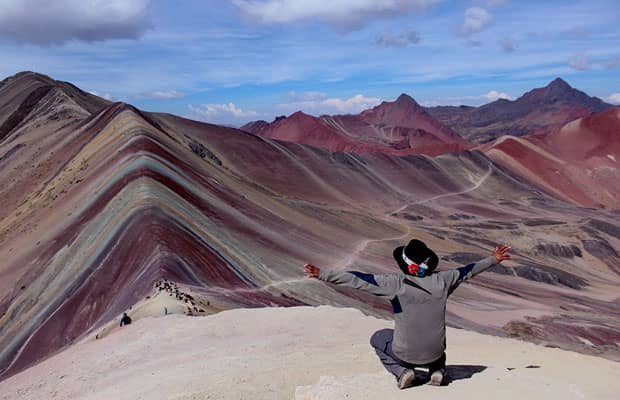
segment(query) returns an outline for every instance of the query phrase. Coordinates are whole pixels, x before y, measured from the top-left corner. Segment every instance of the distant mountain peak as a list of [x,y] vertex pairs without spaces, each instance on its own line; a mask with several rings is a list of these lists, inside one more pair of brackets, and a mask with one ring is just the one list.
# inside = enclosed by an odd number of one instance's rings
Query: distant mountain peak
[[[566,81],[558,77],[551,81],[547,86],[534,89],[524,94],[521,98],[517,99],[517,102],[538,102],[559,101],[567,103],[572,103],[581,105],[585,105],[591,102],[593,98],[569,85]],[[601,111],[603,110],[596,109],[595,111]]]
[[401,106],[410,107],[419,107],[419,104],[410,96],[407,94],[403,93],[399,95],[399,97],[392,103],[396,106],[403,107]]
[[508,134],[515,136],[523,136],[538,133],[547,133],[560,127],[567,122],[596,113],[604,111],[612,106],[599,99],[589,95],[573,87],[561,78],[557,77],[545,86],[533,89],[512,101],[499,99],[476,108],[464,109],[457,109],[453,107],[435,107],[426,109],[434,117],[469,140],[481,143]]
[[296,120],[314,119],[316,118],[312,116],[308,114],[307,114],[300,110],[293,113],[286,118],[278,118],[273,121],[277,122],[281,120],[287,120],[285,119]]
[[409,95],[405,93],[401,93],[396,100],[397,104],[399,102],[411,102],[416,103],[416,101]]
[[565,81],[561,78],[558,77],[552,81],[547,85],[546,89],[548,89],[550,93],[562,93],[569,92],[575,90],[576,90]]
[[558,77],[553,80],[550,83],[549,81],[549,86],[559,86],[557,85],[572,87],[566,81],[558,76]]
[[378,113],[404,112],[408,112],[417,113],[422,107],[410,96],[402,92],[395,101],[384,101],[380,104],[370,109],[362,111],[361,115],[368,115]]

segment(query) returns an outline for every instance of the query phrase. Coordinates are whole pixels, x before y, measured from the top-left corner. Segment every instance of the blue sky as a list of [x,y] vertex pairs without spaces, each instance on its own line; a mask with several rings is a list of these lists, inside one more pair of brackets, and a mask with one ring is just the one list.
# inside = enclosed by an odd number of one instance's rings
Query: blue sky
[[27,69],[74,83],[85,90],[151,111],[162,111],[216,123],[239,125],[254,119],[272,120],[276,115],[287,115],[299,109],[311,114],[355,113],[407,92],[423,105],[464,104],[479,105],[500,97],[515,98],[560,76],[574,87],[620,105],[620,3],[616,0],[560,1],[458,0],[212,0],[201,1],[121,0],[57,0],[53,2],[38,0],[0,0],[0,78]]

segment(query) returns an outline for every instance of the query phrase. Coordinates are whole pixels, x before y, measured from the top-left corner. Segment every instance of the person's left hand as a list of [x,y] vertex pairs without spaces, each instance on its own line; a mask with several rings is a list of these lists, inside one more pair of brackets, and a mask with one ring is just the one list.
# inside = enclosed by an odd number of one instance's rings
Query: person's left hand
[[320,273],[320,268],[315,266],[311,264],[305,264],[304,267],[304,271],[309,278],[317,278],[318,280]]

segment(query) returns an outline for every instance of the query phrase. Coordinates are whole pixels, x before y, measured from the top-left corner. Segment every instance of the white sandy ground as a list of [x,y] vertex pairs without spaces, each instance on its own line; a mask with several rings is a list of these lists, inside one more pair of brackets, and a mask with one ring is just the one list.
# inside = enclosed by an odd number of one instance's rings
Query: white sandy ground
[[[394,378],[384,370],[369,343],[369,338],[376,330],[392,326],[392,322],[365,316],[357,310],[322,306],[315,307],[236,309],[205,317],[174,315],[144,318],[99,340],[86,340],[31,368],[0,383],[0,399],[15,399],[172,399],[179,400],[222,399],[407,399],[415,398],[434,399],[617,399],[620,392],[620,363],[581,354],[455,329],[448,329],[448,367],[457,377],[468,376],[464,372],[475,369],[467,366],[483,366],[487,368],[466,378],[458,379],[443,387],[424,385],[398,391]],[[533,364],[540,368],[524,368]]]

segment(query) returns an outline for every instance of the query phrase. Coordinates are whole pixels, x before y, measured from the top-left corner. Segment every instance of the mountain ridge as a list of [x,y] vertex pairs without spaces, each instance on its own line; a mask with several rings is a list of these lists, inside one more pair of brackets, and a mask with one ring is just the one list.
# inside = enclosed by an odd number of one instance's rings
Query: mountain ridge
[[385,101],[371,109],[365,110],[358,114],[312,116],[300,111],[295,112],[286,117],[279,117],[270,123],[262,120],[249,122],[240,129],[270,138],[321,147],[334,151],[344,151],[362,153],[382,152],[395,155],[418,154],[436,155],[448,151],[458,151],[468,147],[469,143],[453,131],[435,120],[411,97],[403,93],[394,101]]
[[[286,117],[279,117],[270,123],[263,120],[247,122],[241,129],[271,138],[322,147],[335,151],[370,152],[385,152],[398,155],[424,153],[424,145],[456,144],[458,150],[472,146],[467,142],[480,143],[490,141],[504,135],[522,136],[548,133],[573,120],[606,110],[614,106],[572,87],[559,76],[543,87],[530,90],[515,100],[500,99],[478,106],[447,106],[423,107],[408,94],[402,93],[393,101],[384,101],[370,109],[364,110],[357,114],[312,116],[298,111]],[[387,128],[401,130],[399,134],[388,139],[382,130]],[[300,112],[305,116],[305,123],[298,118]],[[289,120],[286,124],[281,123],[283,119]],[[453,151],[450,146],[444,151]],[[422,151],[416,152],[416,146]],[[312,123],[306,122],[312,118]],[[434,152],[427,154],[438,155]],[[304,125],[313,125],[308,128]]]
[[530,90],[515,100],[500,99],[474,108],[462,108],[454,106],[446,106],[428,107],[427,111],[438,120],[457,131],[463,136],[476,143],[489,141],[504,135],[522,136],[540,133],[547,133],[573,120],[606,110],[613,106],[574,88],[561,78],[556,78],[544,87]]
[[[497,335],[510,335],[611,358],[620,357],[616,347],[590,348],[580,338],[594,343],[619,341],[620,329],[607,289],[619,280],[620,263],[613,250],[617,236],[612,210],[590,209],[592,198],[567,200],[539,182],[523,179],[521,161],[507,164],[482,148],[443,153],[439,156],[333,152],[319,147],[275,140],[236,129],[198,122],[169,114],[145,112],[126,103],[108,103],[92,115],[82,108],[53,120],[57,106],[74,107],[70,96],[59,95],[40,100],[21,123],[0,142],[0,196],[3,200],[0,216],[0,317],[0,380],[16,373],[93,334],[153,294],[157,282],[167,280],[205,300],[204,314],[235,308],[327,304],[360,308],[371,315],[388,316],[389,304],[365,294],[314,284],[303,278],[301,266],[306,262],[378,273],[396,272],[391,250],[414,236],[423,240],[442,258],[442,268],[454,268],[472,257],[481,257],[498,243],[511,243],[522,257],[508,271],[494,270],[454,295],[447,317],[451,325]],[[6,91],[6,83],[0,89],[0,104],[22,105],[26,95]],[[593,132],[587,151],[598,148],[598,123],[595,119],[582,125]],[[180,313],[196,314],[183,299],[165,294]],[[558,305],[570,301],[576,309],[558,311]],[[600,172],[607,173],[614,165],[609,157]],[[582,268],[585,259],[592,268]],[[581,328],[596,325],[596,330]]]
[[12,133],[28,122],[28,117],[34,110],[38,110],[38,115],[49,113],[51,121],[58,125],[65,121],[73,121],[86,118],[110,104],[111,102],[86,92],[67,82],[55,80],[45,75],[29,71],[24,71],[5,78],[0,86],[0,142],[7,139]]

